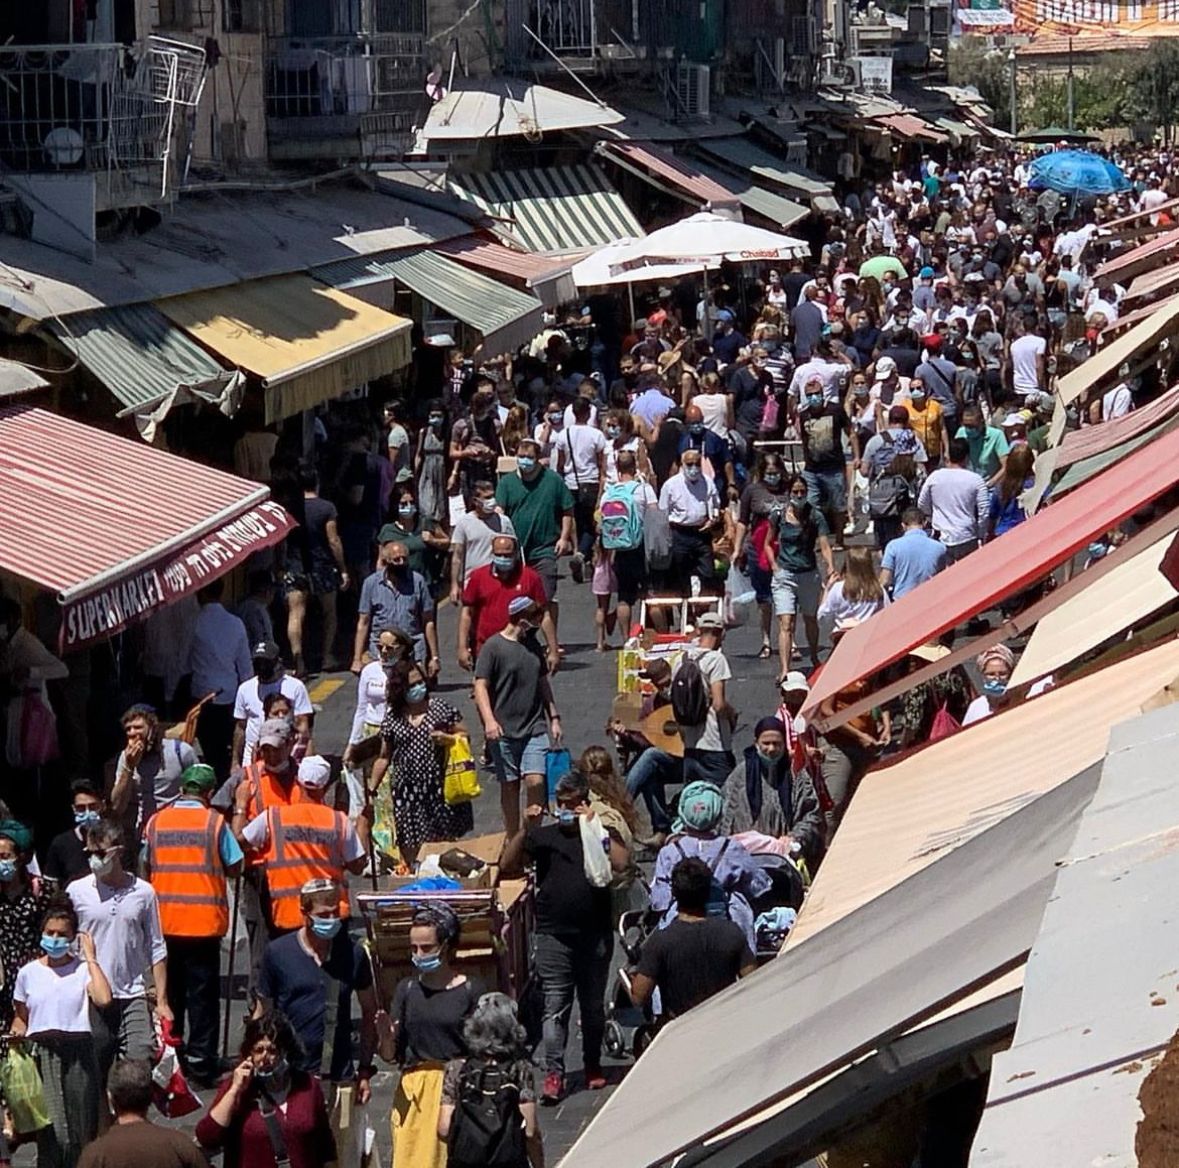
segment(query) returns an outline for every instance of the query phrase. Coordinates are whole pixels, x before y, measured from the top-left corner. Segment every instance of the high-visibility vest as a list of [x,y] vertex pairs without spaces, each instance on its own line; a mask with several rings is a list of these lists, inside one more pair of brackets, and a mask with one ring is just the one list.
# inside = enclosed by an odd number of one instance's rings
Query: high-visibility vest
[[[308,798],[298,783],[293,780],[288,788],[266,769],[261,761],[255,761],[245,768],[241,782],[249,784],[249,797],[247,807],[246,823],[252,822],[258,815],[272,808],[306,802]],[[265,862],[262,854],[247,855],[246,867],[259,867]]]
[[348,917],[348,899],[345,883],[344,859],[348,822],[346,815],[321,804],[305,802],[269,808],[268,813],[268,848],[265,854],[265,865],[271,908],[271,919],[277,929],[295,929],[303,924],[299,892],[307,881],[324,877],[341,884],[340,917]]
[[207,807],[168,806],[155,813],[148,822],[144,833],[150,850],[151,883],[157,898],[163,935],[167,937],[210,938],[225,936],[229,922],[229,906],[226,880],[218,842],[226,821],[220,813]]

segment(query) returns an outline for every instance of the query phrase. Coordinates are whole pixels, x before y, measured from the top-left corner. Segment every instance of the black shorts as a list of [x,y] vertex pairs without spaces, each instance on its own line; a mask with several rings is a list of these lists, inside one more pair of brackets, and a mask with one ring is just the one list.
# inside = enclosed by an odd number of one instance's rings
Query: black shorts
[[640,546],[632,549],[617,549],[613,551],[613,564],[617,585],[617,596],[620,603],[634,606],[645,591],[647,574],[644,548]]

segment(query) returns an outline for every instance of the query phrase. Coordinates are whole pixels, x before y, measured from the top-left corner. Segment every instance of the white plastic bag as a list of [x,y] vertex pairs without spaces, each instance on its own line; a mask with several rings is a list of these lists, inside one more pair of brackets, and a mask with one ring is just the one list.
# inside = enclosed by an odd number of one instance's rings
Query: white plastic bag
[[727,625],[732,626],[744,624],[749,620],[756,601],[756,594],[752,583],[747,574],[734,563],[730,568],[725,582],[725,620]]
[[607,851],[610,839],[596,816],[583,815],[578,817],[583,853],[584,870],[588,881],[594,888],[605,888],[610,884],[613,874]]

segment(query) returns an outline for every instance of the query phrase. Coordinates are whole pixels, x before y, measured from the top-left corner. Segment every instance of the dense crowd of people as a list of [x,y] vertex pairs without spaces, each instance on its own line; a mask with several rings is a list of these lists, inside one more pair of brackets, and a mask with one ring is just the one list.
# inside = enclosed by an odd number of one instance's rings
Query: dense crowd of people
[[[176,1037],[190,1083],[216,1089],[194,1132],[198,1147],[234,1168],[334,1163],[350,1106],[368,1103],[378,1057],[401,1071],[391,1120],[396,1168],[484,1163],[471,1131],[472,1098],[493,1100],[511,1165],[543,1165],[538,1107],[564,1098],[571,1009],[578,1004],[585,1087],[601,1089],[607,997],[620,910],[650,863],[649,934],[627,978],[632,1001],[654,1019],[673,1019],[751,972],[784,933],[863,776],[884,753],[911,748],[994,714],[1011,702],[1015,651],[1005,644],[821,735],[798,715],[828,644],[1023,522],[1062,374],[1105,344],[1123,314],[1124,288],[1093,273],[1107,249],[1099,226],[1136,210],[1165,221],[1175,186],[1168,152],[1120,152],[1132,189],[1117,197],[1077,200],[1030,189],[1027,157],[992,152],[940,163],[927,158],[845,191],[842,213],[822,221],[813,259],[656,289],[640,319],[620,324],[618,301],[596,295],[514,355],[477,361],[455,351],[377,419],[338,409],[316,419],[314,456],[295,458],[272,432],[247,432],[235,453],[299,521],[273,561],[256,562],[235,608],[217,580],[147,623],[142,701],[127,709],[112,779],[79,778],[66,794],[74,826],[43,842],[5,809],[0,831],[0,1025],[9,1051],[34,1053],[47,1120],[35,1133],[40,1165],[204,1164],[196,1145],[145,1121],[161,1034]],[[459,918],[443,903],[419,910],[408,933],[413,973],[381,1002],[368,955],[349,928],[348,880],[394,856],[410,870],[427,841],[460,840],[474,829],[471,803],[446,798],[446,749],[469,737],[498,783],[506,873],[531,869],[536,883],[535,971],[543,1000],[538,1083],[516,1003],[469,978],[458,960]],[[566,741],[561,599],[579,587],[592,594],[599,653],[633,637],[644,598],[718,600],[679,625],[670,604],[650,611],[647,628],[680,634],[688,648],[643,669],[643,713],[671,711],[680,749],[613,718],[601,745]],[[249,1014],[230,1067],[221,1062],[222,948],[237,883],[248,937]],[[15,695],[63,676],[64,666],[25,628],[19,605],[0,601],[0,673]],[[739,709],[724,639],[746,615],[760,628],[760,658],[779,680],[777,709]],[[1070,426],[1116,420],[1170,384],[1165,353],[1073,407]],[[321,742],[305,678],[351,665],[357,701],[348,742]],[[471,682],[474,718],[436,692],[441,677]],[[204,696],[194,747],[164,727]],[[584,751],[549,794],[549,753],[565,744]],[[873,690],[865,677],[823,707],[828,716]],[[444,644],[437,615],[444,600],[458,608],[456,640]],[[949,650],[941,643],[917,648],[901,671],[935,662]],[[1122,538],[1112,531],[1090,550],[1091,560]],[[4,1139],[32,1138],[10,1121]]]

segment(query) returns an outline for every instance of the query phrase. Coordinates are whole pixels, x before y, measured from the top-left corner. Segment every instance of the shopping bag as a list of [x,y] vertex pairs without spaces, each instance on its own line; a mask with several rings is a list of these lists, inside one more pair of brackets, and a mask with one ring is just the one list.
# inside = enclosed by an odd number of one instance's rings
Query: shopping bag
[[572,771],[572,757],[570,751],[564,748],[550,748],[546,755],[546,784],[547,800],[550,806],[555,805],[557,781]]
[[613,872],[606,849],[608,845],[608,837],[596,815],[579,815],[578,820],[583,853],[583,868],[587,881],[595,888],[605,888],[611,883]]
[[756,594],[752,583],[747,574],[734,563],[730,568],[726,578],[724,612],[726,624],[730,626],[742,625],[748,620],[756,600]]
[[930,743],[951,735],[961,729],[961,725],[948,709],[947,703],[943,702],[936,712],[932,722],[929,737]]
[[167,1118],[180,1118],[200,1109],[202,1105],[189,1086],[181,1069],[178,1056],[180,1040],[171,1033],[171,1023],[165,1020],[161,1024],[160,1040],[161,1044],[160,1052],[152,1072],[153,1088],[153,1100],[158,1110]]
[[446,747],[444,761],[444,796],[446,803],[451,805],[474,800],[482,793],[468,736],[457,734]]
[[11,1118],[14,1132],[18,1134],[29,1134],[49,1125],[50,1118],[44,1097],[43,1085],[36,1060],[31,1054],[16,1043],[12,1043],[6,1056],[0,1064],[0,1088],[3,1092]]

